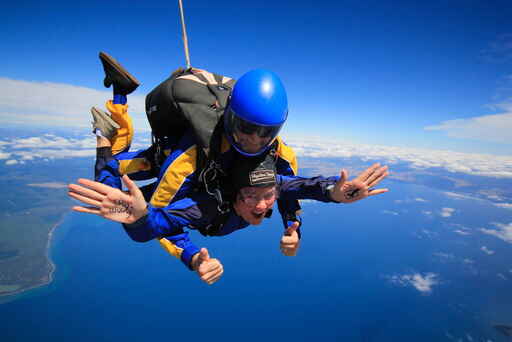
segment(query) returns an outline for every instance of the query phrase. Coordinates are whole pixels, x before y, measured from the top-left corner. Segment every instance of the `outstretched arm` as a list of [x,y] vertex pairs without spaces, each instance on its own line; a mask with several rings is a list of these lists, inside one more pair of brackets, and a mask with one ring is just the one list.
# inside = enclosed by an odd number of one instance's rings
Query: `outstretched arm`
[[73,210],[97,215],[113,221],[123,223],[126,231],[134,241],[144,242],[158,237],[163,248],[172,255],[180,259],[191,269],[197,272],[198,276],[206,283],[212,284],[218,280],[223,273],[223,267],[218,259],[210,258],[208,252],[205,248],[201,249],[191,242],[188,236],[188,232],[183,232],[183,227],[188,221],[182,217],[174,219],[173,232],[161,238],[162,229],[153,229],[141,220],[149,215],[162,215],[163,209],[158,209],[152,213],[148,212],[147,205],[140,190],[134,182],[125,175],[122,179],[129,191],[125,193],[115,188],[100,183],[85,179],[78,180],[81,185],[69,184],[69,196],[89,206],[74,206]]
[[341,171],[340,179],[338,180],[330,190],[330,195],[333,200],[340,203],[350,203],[358,201],[368,197],[384,193],[390,191],[386,188],[378,189],[374,189],[388,174],[388,166],[383,166],[381,167],[379,163],[375,163],[351,181],[347,181],[348,177],[348,173],[345,169]]
[[[311,199],[326,202],[351,203],[363,199],[367,197],[384,193],[389,189],[372,189],[377,185],[388,175],[387,166],[382,167],[377,163],[368,168],[352,181],[347,181],[348,175],[347,170],[341,170],[341,177],[332,177],[326,178],[321,176],[308,178],[294,176],[290,177],[279,177],[280,197],[287,199]],[[280,248],[282,253],[287,256],[295,256],[300,244],[299,236],[297,231],[298,223],[285,230],[280,242]]]
[[384,193],[390,190],[385,188],[381,189],[372,188],[377,185],[388,175],[387,166],[382,167],[377,163],[368,168],[357,177],[351,181],[347,181],[348,175],[347,171],[341,170],[341,177],[324,177],[320,176],[308,178],[295,176],[278,176],[278,183],[280,191],[279,196],[284,199],[309,199],[326,202],[350,203],[372,196]]

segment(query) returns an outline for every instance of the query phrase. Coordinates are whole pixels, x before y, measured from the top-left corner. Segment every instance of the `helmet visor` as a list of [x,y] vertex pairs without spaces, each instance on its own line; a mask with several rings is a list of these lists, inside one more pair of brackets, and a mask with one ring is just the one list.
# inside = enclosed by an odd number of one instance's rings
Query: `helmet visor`
[[258,155],[265,151],[272,143],[277,136],[283,124],[283,123],[272,125],[261,125],[253,123],[244,119],[239,116],[228,106],[225,111],[225,130],[233,146],[242,154],[250,156]]

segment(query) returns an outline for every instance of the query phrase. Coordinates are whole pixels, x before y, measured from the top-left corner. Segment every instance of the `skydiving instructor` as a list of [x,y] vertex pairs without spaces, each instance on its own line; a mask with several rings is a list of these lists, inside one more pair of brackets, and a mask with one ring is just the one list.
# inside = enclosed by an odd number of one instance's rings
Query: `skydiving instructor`
[[[215,129],[220,128],[216,139],[218,148],[210,147],[210,151],[216,151],[217,157],[215,163],[219,168],[218,172],[226,177],[234,162],[239,156],[251,158],[268,153],[275,153],[277,173],[283,175],[296,175],[298,167],[294,151],[282,141],[278,134],[288,115],[288,108],[286,92],[280,79],[272,72],[265,70],[254,70],[245,74],[236,82],[230,78],[213,74],[199,69],[190,69],[176,78],[173,90],[178,93],[175,100],[185,112],[192,106],[196,117],[207,117],[213,109],[222,116]],[[105,73],[104,86],[113,88],[113,97],[106,105],[110,115],[96,108],[92,109],[94,130],[98,138],[97,159],[95,171],[95,181],[121,189],[121,175],[128,174],[132,180],[142,180],[157,177],[157,182],[152,186],[145,187],[143,191],[150,206],[161,208],[165,208],[175,201],[189,197],[198,187],[202,174],[198,168],[197,160],[201,150],[198,134],[190,130],[179,136],[168,137],[159,148],[164,154],[163,163],[156,163],[152,155],[154,152],[153,148],[132,152],[128,152],[133,136],[133,126],[128,111],[127,96],[138,87],[139,82],[113,58],[104,52],[99,54]],[[300,206],[298,201],[277,199],[278,206],[285,230],[291,226],[299,228],[300,223],[299,211]],[[229,101],[220,101],[214,98],[208,98],[206,104],[197,99],[199,92],[205,89],[229,89]],[[206,190],[212,194],[222,193],[222,189],[216,192],[213,186],[207,184]],[[185,263],[189,263],[190,255],[180,254],[179,258]],[[158,96],[165,97],[167,89]],[[152,125],[153,131],[159,128]]]

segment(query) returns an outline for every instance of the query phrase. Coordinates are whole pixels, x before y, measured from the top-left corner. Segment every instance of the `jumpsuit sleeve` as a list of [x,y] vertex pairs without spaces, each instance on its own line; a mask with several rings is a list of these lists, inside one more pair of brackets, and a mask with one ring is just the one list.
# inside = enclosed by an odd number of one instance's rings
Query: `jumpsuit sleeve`
[[[298,165],[296,155],[292,148],[288,146],[278,136],[278,144],[277,153],[278,157],[276,165],[277,172],[279,175],[290,176],[296,176],[298,172]],[[299,214],[301,207],[297,199],[279,197],[278,202],[278,209],[281,215],[283,224],[285,229],[288,227],[291,221],[297,221],[302,222]]]
[[310,178],[306,178],[297,176],[284,176],[278,175],[278,182],[280,197],[286,200],[292,200],[309,199],[324,202],[331,202],[338,203],[331,198],[330,194],[330,190],[339,179],[339,177],[327,177],[319,176]]
[[125,230],[132,240],[139,242],[146,242],[154,239],[158,240],[163,248],[170,254],[181,260],[190,270],[192,257],[201,249],[193,243],[189,237],[189,232],[185,232],[184,229],[194,229],[212,222],[215,217],[210,214],[216,211],[204,211],[200,205],[196,201],[187,198],[172,203],[164,208],[158,208],[148,205],[148,214],[132,224],[123,224]]
[[110,147],[97,148],[96,164],[95,167],[95,180],[104,184],[120,189],[122,188],[121,179],[122,175],[126,174],[133,180],[148,180],[157,176],[157,171],[150,161],[152,159],[149,155],[153,150],[151,149],[141,150],[133,152],[122,152],[115,155],[112,155]]

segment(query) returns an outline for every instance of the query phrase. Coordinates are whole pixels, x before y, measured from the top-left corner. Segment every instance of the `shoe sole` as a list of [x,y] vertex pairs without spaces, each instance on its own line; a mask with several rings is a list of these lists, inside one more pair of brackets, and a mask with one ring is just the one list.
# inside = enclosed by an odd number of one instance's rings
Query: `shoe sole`
[[99,55],[100,59],[101,59],[108,63],[108,64],[114,68],[124,76],[134,83],[138,86],[140,85],[140,82],[125,69],[111,56],[106,53],[100,51]]
[[106,121],[109,124],[116,129],[120,129],[120,125],[116,122],[105,112],[95,107],[92,107],[91,110],[91,115],[92,113],[93,117],[97,117],[98,119]]

